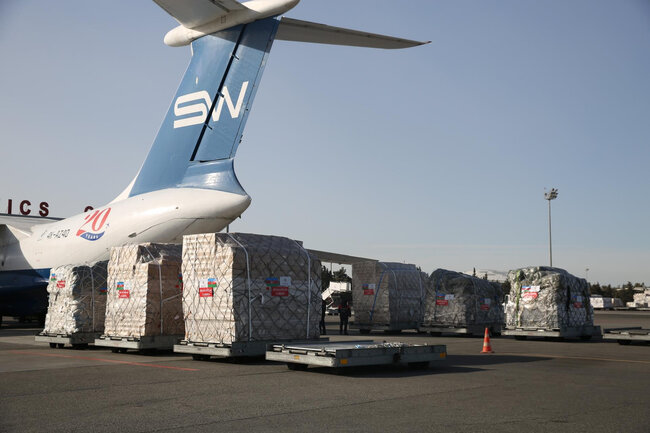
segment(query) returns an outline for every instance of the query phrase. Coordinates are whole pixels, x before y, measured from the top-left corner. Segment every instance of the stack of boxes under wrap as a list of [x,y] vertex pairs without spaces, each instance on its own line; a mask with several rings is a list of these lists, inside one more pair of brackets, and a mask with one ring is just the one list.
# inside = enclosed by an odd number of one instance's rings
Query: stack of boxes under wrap
[[544,329],[549,330],[593,326],[593,315],[590,303],[590,294],[588,285],[585,279],[575,277],[562,269],[549,267],[530,267],[509,271],[508,278],[511,286],[511,290],[506,308],[506,327],[510,329],[521,328]]
[[108,286],[105,330],[104,335],[111,337],[147,337],[159,335],[184,335],[181,294],[182,290],[181,261],[181,245],[148,243],[138,245],[129,245],[112,248],[108,268]]
[[212,233],[183,236],[183,271],[184,281],[183,304],[187,341],[229,345],[236,342],[305,339],[318,338],[321,309],[321,262],[295,241],[283,237],[236,233]]
[[422,317],[422,305],[425,293],[425,283],[421,271],[411,264],[370,261],[356,263],[352,264],[352,293],[355,318],[354,325],[371,328],[373,325],[386,326],[397,329],[406,328],[418,328]]
[[650,289],[644,289],[643,292],[633,294],[633,302],[628,304],[628,306],[638,308],[648,308],[650,305]]
[[64,265],[52,269],[47,289],[49,296],[49,302],[43,334],[69,335],[80,333],[101,333],[104,329],[106,302],[106,282],[107,262],[104,261],[89,265]]
[[425,304],[425,310],[423,322],[423,326],[428,327],[442,326],[463,328],[473,325],[501,325],[504,320],[503,305],[503,292],[500,284],[457,272],[437,268],[430,276]]

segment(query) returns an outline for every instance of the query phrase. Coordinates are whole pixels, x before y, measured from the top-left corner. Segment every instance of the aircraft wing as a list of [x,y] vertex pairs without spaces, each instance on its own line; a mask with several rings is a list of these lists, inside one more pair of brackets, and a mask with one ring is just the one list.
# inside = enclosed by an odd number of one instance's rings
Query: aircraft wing
[[319,258],[323,262],[342,264],[353,265],[351,264],[367,261],[377,261],[377,259],[366,258],[362,257],[352,256],[338,253],[322,251],[318,250],[308,249],[309,252]]
[[283,17],[280,23],[276,37],[276,39],[280,40],[326,44],[376,48],[393,49],[406,48],[430,43],[430,41],[423,42],[370,33],[337,27],[306,21]]
[[37,225],[52,223],[60,220],[63,218],[57,218],[37,217],[17,215],[0,214],[0,246],[28,236],[32,234],[32,228]]
[[158,5],[185,27],[191,29],[210,22],[220,17],[233,11],[248,9],[236,0],[186,0],[182,1],[174,0],[154,0]]

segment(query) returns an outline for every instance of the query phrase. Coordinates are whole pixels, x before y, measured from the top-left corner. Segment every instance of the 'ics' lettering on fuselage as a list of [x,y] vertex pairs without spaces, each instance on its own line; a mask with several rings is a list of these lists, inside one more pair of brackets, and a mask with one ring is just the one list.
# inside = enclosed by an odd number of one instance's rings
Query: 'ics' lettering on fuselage
[[[201,124],[206,121],[208,113],[212,106],[212,101],[208,92],[204,90],[188,94],[179,96],[174,103],[174,113],[176,117],[191,115],[193,116],[173,121],[173,129],[194,125]],[[215,123],[219,121],[223,107],[225,101],[231,116],[234,119],[239,117],[249,82],[245,81],[242,85],[235,105],[226,86],[224,86],[222,91],[218,98],[217,104],[212,114],[212,119]],[[194,104],[182,105],[190,102]]]

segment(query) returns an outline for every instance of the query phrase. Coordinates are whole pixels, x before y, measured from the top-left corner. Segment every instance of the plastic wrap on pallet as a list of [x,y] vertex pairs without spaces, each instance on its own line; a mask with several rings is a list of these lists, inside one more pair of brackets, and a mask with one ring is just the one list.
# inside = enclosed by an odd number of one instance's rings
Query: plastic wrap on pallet
[[147,243],[136,245],[129,245],[112,248],[108,268],[108,282],[105,335],[113,337],[141,337],[161,335],[184,335],[182,307],[181,245]]
[[321,311],[321,262],[309,253],[297,242],[284,237],[239,233],[211,233],[185,236],[183,240],[183,274],[184,278],[183,307],[186,326],[186,341],[231,344],[235,342],[317,338],[319,334],[319,323]]
[[51,271],[47,289],[49,301],[43,332],[47,334],[68,335],[89,332],[102,332],[104,328],[106,301],[106,283],[107,261],[86,265],[66,265],[55,267]]
[[559,329],[571,327],[593,326],[593,317],[588,284],[585,279],[575,277],[563,269],[548,267],[530,267],[509,271],[508,278],[511,285],[511,290],[506,307],[506,328],[514,328]]
[[647,308],[650,304],[650,290],[646,289],[644,292],[638,293],[633,294],[633,301],[631,306],[635,308]]
[[613,299],[609,297],[595,296],[591,296],[590,299],[591,304],[593,308],[598,309],[611,309],[613,306]]
[[361,324],[387,326],[395,326],[407,324],[414,327],[418,327],[421,320],[426,280],[423,280],[423,274],[414,264],[368,261],[366,262],[359,262],[352,265],[352,291],[355,319],[355,323]]
[[500,284],[450,270],[438,269],[431,274],[427,287],[427,294],[425,302],[423,326],[435,326],[466,327],[472,325],[483,325],[500,324],[504,323],[503,300],[503,292]]

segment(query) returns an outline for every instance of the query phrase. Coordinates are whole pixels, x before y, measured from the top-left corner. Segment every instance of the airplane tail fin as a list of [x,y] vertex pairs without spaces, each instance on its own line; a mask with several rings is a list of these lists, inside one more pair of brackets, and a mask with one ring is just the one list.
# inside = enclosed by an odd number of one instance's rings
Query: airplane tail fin
[[192,42],[192,57],[189,65],[148,155],[130,189],[128,197],[166,188],[189,187],[214,189],[245,195],[234,173],[233,162],[253,100],[265,66],[266,60],[276,34],[279,20],[275,18],[267,18],[204,36]]

